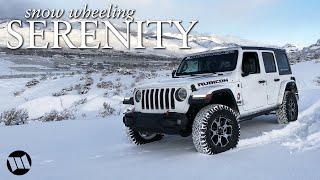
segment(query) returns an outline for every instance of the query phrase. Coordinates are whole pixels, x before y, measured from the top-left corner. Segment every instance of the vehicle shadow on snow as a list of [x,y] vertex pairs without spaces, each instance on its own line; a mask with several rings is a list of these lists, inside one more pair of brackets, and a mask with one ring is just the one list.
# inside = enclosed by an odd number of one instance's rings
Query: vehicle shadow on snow
[[[192,139],[191,136],[187,137],[183,137],[177,136],[166,135],[161,141],[149,144],[144,145],[139,147],[138,148],[145,152],[156,152],[158,151],[162,153],[166,152],[170,153],[178,151],[176,152],[194,152],[196,151],[193,145]],[[256,137],[263,135],[266,132],[283,128],[286,125],[282,125],[278,124],[277,119],[275,115],[265,115],[267,116],[262,116],[246,121],[240,123],[241,129],[241,133],[240,140]]]
[[278,124],[276,115],[266,115],[258,117],[257,117],[251,120],[245,121],[240,123],[241,128],[241,132],[240,139],[246,139],[260,136],[267,132],[275,130],[281,129],[286,126],[284,125]]

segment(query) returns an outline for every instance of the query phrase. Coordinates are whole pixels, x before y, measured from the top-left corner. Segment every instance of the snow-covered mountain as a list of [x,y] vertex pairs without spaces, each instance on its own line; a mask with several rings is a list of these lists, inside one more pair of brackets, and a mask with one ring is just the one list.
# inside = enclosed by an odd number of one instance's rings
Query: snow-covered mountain
[[299,48],[296,46],[292,44],[287,44],[282,47],[283,48],[289,53],[294,53],[299,51]]
[[311,46],[303,48],[301,52],[302,52],[303,56],[308,59],[319,59],[320,57],[320,38],[316,43],[311,45]]
[[319,59],[320,57],[320,38],[316,43],[311,45],[307,47],[305,47],[301,50],[299,50],[296,46],[292,45],[287,45],[282,48],[284,48],[286,49],[288,54],[291,61],[291,62],[295,63],[297,62],[306,61],[314,59]]

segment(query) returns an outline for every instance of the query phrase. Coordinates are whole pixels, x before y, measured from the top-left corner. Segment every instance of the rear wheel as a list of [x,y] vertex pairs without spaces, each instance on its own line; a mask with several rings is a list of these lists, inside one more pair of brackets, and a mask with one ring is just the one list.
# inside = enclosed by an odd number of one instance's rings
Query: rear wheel
[[284,93],[283,102],[277,111],[277,119],[280,125],[281,124],[286,124],[293,121],[296,121],[298,117],[298,105],[296,97],[294,93],[290,91],[287,91]]
[[240,126],[237,119],[237,113],[229,107],[222,105],[208,105],[199,111],[194,121],[192,130],[192,134],[193,142],[197,151],[201,153],[208,154],[215,154],[223,152],[233,148],[237,146],[240,134]]
[[156,133],[142,132],[137,131],[129,127],[126,127],[126,130],[127,136],[131,142],[137,145],[139,145],[161,140],[163,137],[163,135],[161,134]]

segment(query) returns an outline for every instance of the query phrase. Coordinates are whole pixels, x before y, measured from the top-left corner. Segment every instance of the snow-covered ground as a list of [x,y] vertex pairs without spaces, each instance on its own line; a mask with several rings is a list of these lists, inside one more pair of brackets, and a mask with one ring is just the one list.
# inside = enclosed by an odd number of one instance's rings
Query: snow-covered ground
[[[167,136],[161,141],[141,146],[132,145],[125,137],[121,114],[125,108],[121,103],[122,97],[130,92],[131,87],[136,83],[138,78],[131,75],[123,75],[115,73],[104,76],[97,74],[90,75],[94,82],[88,94],[80,95],[75,91],[71,91],[66,95],[54,98],[51,93],[58,92],[63,88],[84,82],[80,80],[84,75],[63,76],[41,80],[39,84],[30,88],[23,87],[31,79],[0,79],[0,94],[1,100],[0,111],[14,107],[27,109],[31,119],[36,119],[54,109],[59,111],[70,108],[76,102],[87,97],[86,103],[77,106],[76,119],[54,122],[41,122],[32,120],[28,124],[16,126],[8,126],[0,125],[0,179],[85,179],[203,179],[207,178],[218,179],[320,179],[320,172],[317,167],[320,160],[320,86],[314,81],[320,74],[320,64],[312,61],[297,64],[292,67],[297,79],[300,97],[300,111],[298,121],[285,125],[278,125],[274,115],[264,116],[241,123],[241,138],[238,148],[218,155],[210,156],[197,153],[193,145],[191,137]],[[31,171],[22,177],[13,176],[8,170],[5,163],[8,155],[14,150],[23,150],[29,153],[32,158],[32,166]],[[105,119],[99,113],[103,108],[103,101],[108,103],[117,110]],[[110,80],[116,87],[107,90],[96,87],[96,83]],[[170,71],[158,73],[154,78],[164,78]],[[17,97],[13,96],[13,92],[21,90],[26,89],[23,93]],[[4,62],[0,67],[8,72],[12,72]],[[121,82],[121,86],[116,85]]]

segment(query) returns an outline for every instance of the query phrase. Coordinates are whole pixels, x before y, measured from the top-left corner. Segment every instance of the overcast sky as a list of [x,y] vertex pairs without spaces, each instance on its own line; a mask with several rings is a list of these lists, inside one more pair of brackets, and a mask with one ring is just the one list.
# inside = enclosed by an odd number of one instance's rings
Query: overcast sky
[[87,2],[91,8],[103,8],[111,3],[117,4],[122,8],[127,8],[136,9],[136,19],[163,19],[184,20],[186,21],[195,20],[199,21],[194,30],[198,32],[221,35],[228,35],[237,36],[246,39],[253,40],[269,44],[273,44],[282,45],[286,43],[292,43],[302,47],[316,42],[320,37],[320,1],[316,0],[310,0],[306,1],[298,0],[212,0],[124,0],[27,0],[0,0],[0,17],[15,17],[23,15],[26,8],[62,8],[66,9],[82,7]]

